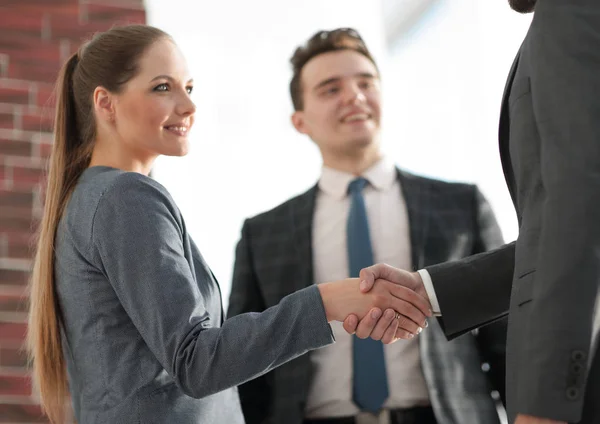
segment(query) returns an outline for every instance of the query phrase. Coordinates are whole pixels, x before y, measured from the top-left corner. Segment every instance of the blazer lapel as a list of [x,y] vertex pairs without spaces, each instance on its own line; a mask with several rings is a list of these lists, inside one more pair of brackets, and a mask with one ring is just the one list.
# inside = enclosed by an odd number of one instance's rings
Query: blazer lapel
[[[414,270],[422,268],[426,265],[425,243],[429,227],[428,215],[426,211],[430,208],[430,199],[429,186],[416,176],[397,168],[397,173],[400,183],[401,191],[406,203],[408,216],[411,247],[411,259]],[[296,286],[293,291],[299,290],[309,286],[314,283],[314,275],[312,251],[312,231],[316,197],[318,186],[316,185],[295,200],[291,208],[291,220],[295,251],[300,265],[299,278],[294,279]]]
[[428,215],[426,212],[430,207],[430,202],[429,187],[418,177],[404,171],[397,169],[402,194],[404,197],[407,209],[410,233],[411,251],[411,256],[413,271],[424,267],[426,263],[425,252],[425,243],[429,226]]
[[318,187],[316,184],[308,191],[297,198],[291,208],[291,220],[295,252],[297,256],[299,266],[298,273],[298,278],[292,279],[297,287],[293,287],[293,292],[309,286],[314,282],[313,262],[312,253],[312,231],[316,197]]
[[517,69],[520,55],[520,50],[511,67],[503,95],[502,102],[499,126],[499,147],[501,160],[506,182],[515,208],[517,207],[515,191],[515,182],[514,173],[510,159],[509,145],[510,131],[509,99],[511,89]]

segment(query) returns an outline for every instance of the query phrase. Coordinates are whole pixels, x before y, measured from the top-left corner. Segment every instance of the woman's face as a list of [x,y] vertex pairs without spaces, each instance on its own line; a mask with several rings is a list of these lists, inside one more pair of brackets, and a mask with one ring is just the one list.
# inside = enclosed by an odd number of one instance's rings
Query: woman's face
[[121,142],[131,156],[142,159],[155,157],[159,155],[182,156],[188,153],[188,135],[194,121],[195,106],[190,97],[193,87],[185,58],[175,44],[170,39],[160,39],[150,46],[140,59],[138,74],[125,84],[122,91],[114,96],[114,127]]

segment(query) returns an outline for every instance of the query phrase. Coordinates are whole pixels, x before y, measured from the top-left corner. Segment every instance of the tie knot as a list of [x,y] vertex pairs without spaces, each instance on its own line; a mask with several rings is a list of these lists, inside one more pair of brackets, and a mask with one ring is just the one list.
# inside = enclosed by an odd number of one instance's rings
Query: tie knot
[[350,182],[350,183],[348,187],[348,193],[350,194],[361,193],[363,189],[366,185],[368,182],[365,178],[361,177],[359,177]]

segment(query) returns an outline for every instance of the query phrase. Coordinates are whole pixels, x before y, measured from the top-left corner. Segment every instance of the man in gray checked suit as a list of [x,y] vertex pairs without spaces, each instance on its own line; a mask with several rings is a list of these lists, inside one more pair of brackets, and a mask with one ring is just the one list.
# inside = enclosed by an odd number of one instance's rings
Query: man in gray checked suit
[[[262,311],[276,304],[286,295],[310,285],[354,274],[363,266],[383,261],[405,269],[414,269],[484,251],[502,244],[501,234],[489,205],[475,186],[442,182],[413,175],[398,169],[381,155],[379,144],[380,96],[378,69],[357,31],[349,29],[319,32],[293,55],[294,75],[290,87],[295,110],[292,120],[296,129],[310,137],[320,148],[324,165],[319,183],[308,191],[271,210],[245,222],[237,251],[228,316],[254,311]],[[499,420],[495,402],[490,394],[493,388],[504,394],[503,384],[506,325],[501,322],[481,330],[477,337],[470,334],[448,343],[437,323],[434,319],[418,338],[384,346],[378,342],[361,340],[344,332],[339,322],[332,325],[337,341],[332,346],[312,352],[238,388],[247,423],[302,423],[361,424],[366,419],[395,424],[497,424]],[[484,360],[492,364],[487,375],[482,370]]]
[[439,312],[445,333],[451,338],[509,313],[507,360],[507,404],[510,423],[529,424],[600,423],[600,352],[598,348],[600,317],[600,1],[591,0],[510,0],[513,9],[523,12],[535,11],[530,28],[511,69],[504,93],[500,123],[499,143],[505,178],[512,196],[520,227],[518,240],[493,251],[458,261],[432,266],[413,274],[378,265],[362,272],[365,278],[384,277],[428,293],[435,312]]

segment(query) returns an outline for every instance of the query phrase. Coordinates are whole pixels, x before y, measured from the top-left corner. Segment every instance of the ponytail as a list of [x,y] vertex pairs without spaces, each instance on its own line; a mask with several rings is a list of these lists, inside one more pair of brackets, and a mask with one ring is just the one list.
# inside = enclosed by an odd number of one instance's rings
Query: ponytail
[[31,281],[29,320],[27,338],[27,346],[33,365],[33,373],[34,381],[40,393],[42,406],[52,423],[64,423],[66,414],[65,408],[68,398],[68,385],[65,361],[63,356],[60,327],[60,311],[54,281],[54,245],[57,228],[69,196],[81,174],[89,164],[91,153],[91,144],[81,139],[81,133],[78,129],[77,109],[74,93],[74,78],[79,60],[78,52],[70,57],[61,70],[56,87],[57,99],[54,126],[54,141],[50,157],[43,217],[39,231]]

